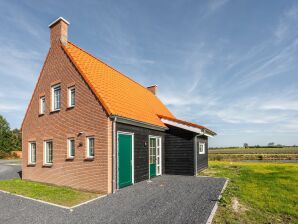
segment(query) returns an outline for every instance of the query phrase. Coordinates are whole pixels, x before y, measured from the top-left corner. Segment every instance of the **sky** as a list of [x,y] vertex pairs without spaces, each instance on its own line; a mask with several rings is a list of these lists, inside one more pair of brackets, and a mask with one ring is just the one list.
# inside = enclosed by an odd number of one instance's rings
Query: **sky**
[[210,140],[210,147],[229,146],[242,146],[244,142],[253,145],[266,145],[270,142],[288,145],[298,145],[298,1],[221,0],[205,1],[201,0],[165,1],[155,0],[83,1],[27,0],[29,1],[0,0],[0,114],[6,117],[12,128],[19,128],[23,118],[49,47],[49,24],[61,15],[69,21],[69,40],[81,47],[145,86],[158,84],[158,97],[164,102],[177,118],[194,122],[208,127],[219,134]]

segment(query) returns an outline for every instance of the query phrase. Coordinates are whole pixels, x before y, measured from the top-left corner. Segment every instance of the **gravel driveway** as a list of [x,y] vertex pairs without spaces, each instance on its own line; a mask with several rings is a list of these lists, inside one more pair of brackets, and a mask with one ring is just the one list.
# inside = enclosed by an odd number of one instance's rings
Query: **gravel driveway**
[[225,179],[221,178],[198,177],[163,175],[163,176],[155,178],[150,182],[144,181],[129,187],[124,188],[113,194],[78,207],[72,211],[7,194],[0,192],[0,223],[72,223],[145,223],[206,223],[206,222],[225,183]]
[[21,172],[21,161],[19,160],[0,160],[0,180],[10,179],[15,178],[20,178]]

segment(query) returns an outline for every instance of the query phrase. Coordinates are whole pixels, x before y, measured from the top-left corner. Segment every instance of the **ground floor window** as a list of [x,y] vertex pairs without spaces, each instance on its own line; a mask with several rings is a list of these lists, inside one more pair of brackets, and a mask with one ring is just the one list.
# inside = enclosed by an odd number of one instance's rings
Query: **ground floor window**
[[49,141],[45,141],[44,144],[44,164],[47,165],[51,165],[53,162],[53,144],[52,140],[47,140]]
[[205,143],[199,143],[199,154],[205,154]]
[[68,141],[68,158],[73,158],[75,155],[75,142],[74,138],[69,138]]
[[29,164],[35,164],[36,162],[36,142],[30,142],[29,145],[29,151],[28,156],[29,156],[28,158],[29,160]]
[[94,144],[95,140],[94,137],[87,137],[87,145],[86,143],[87,147],[87,158],[93,158],[94,156]]

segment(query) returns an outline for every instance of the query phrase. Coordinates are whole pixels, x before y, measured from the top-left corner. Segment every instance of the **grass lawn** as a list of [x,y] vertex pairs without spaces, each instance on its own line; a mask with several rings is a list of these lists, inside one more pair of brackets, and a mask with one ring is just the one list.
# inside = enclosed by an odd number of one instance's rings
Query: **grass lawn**
[[25,196],[32,198],[41,200],[61,205],[70,207],[83,202],[99,196],[99,194],[92,193],[79,191],[73,189],[68,187],[61,187],[55,186],[34,182],[18,179],[13,179],[9,180],[0,180],[0,189],[8,192]]
[[219,206],[215,217],[213,223],[298,223],[298,164],[274,163],[262,163],[240,162],[216,162],[211,161],[207,170],[203,171],[200,175],[223,177],[228,177],[230,181],[219,203]]

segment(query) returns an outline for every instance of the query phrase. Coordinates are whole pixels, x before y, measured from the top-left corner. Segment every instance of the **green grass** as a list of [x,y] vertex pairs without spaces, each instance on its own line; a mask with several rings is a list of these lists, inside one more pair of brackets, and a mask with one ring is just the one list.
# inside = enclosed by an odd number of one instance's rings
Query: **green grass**
[[62,187],[54,186],[46,184],[34,182],[18,179],[12,179],[10,180],[4,180],[0,181],[0,189],[8,192],[25,196],[32,198],[41,200],[61,205],[66,206],[73,206],[96,197],[98,194],[87,192],[78,191],[68,187]]
[[298,160],[298,154],[210,154],[209,153],[208,158],[210,161],[233,161],[252,160]]
[[256,148],[258,147],[245,148],[241,147],[229,148],[209,148],[209,151],[218,150],[232,150],[230,151],[236,150],[240,150],[244,151],[243,150],[247,151],[252,150],[298,150],[298,146],[293,146],[289,147],[260,147]]
[[286,147],[284,148],[250,148],[246,149],[244,148],[240,148],[224,149],[226,148],[218,149],[210,149],[209,152],[211,154],[298,154],[298,147]]
[[294,223],[298,223],[298,164],[272,163],[228,162],[209,162],[209,168],[200,174],[204,175],[222,177],[228,177],[230,181],[220,201],[218,209],[213,223]]

